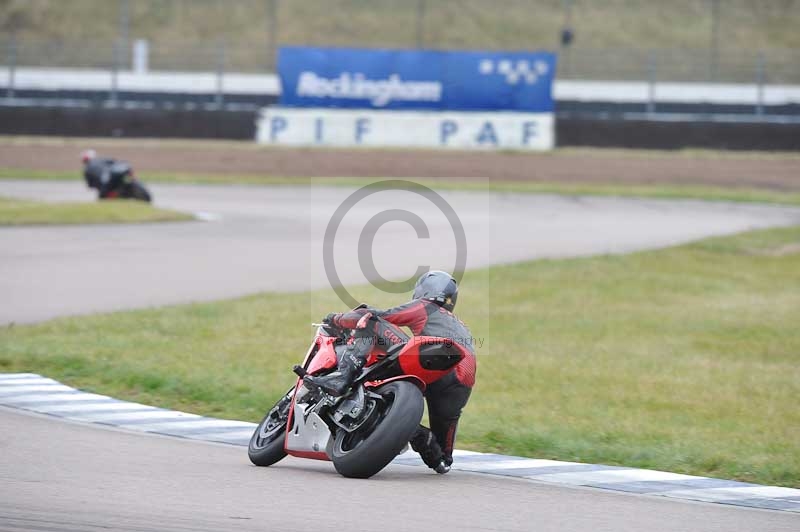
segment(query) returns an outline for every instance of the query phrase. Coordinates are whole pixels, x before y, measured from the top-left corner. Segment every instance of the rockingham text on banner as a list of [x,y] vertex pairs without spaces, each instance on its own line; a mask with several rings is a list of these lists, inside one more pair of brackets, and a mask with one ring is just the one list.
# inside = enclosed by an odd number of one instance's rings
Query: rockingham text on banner
[[556,66],[556,54],[545,52],[372,50],[368,49],[285,47],[279,50],[278,71],[281,82],[280,105],[294,107],[320,107],[478,111],[503,110],[525,112],[553,112],[552,84]]

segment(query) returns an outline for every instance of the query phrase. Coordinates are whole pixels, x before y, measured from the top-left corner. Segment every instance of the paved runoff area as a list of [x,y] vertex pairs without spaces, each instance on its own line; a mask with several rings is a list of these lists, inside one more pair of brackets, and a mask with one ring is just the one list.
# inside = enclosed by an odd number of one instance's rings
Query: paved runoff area
[[[650,470],[517,457],[456,450],[454,470],[518,478],[559,485],[580,486],[627,493],[800,513],[800,489],[769,486]],[[75,389],[39,375],[27,374],[0,374],[0,405],[76,421],[106,425],[134,431],[241,446],[246,446],[256,425],[248,422],[211,418],[124,401]],[[408,451],[394,460],[395,465],[425,466],[415,453]]]

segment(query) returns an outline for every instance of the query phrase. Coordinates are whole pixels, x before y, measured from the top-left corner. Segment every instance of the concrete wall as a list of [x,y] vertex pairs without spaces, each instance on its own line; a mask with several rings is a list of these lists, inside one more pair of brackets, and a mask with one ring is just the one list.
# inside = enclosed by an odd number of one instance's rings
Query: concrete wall
[[40,135],[94,137],[183,138],[224,139],[254,139],[256,113],[240,111],[178,110],[102,108],[96,107],[84,108],[52,107],[0,107],[0,135]]
[[800,122],[786,123],[752,122],[688,121],[614,120],[559,117],[556,123],[557,146],[625,147],[629,148],[658,149],[705,148],[710,149],[792,151],[800,150]]
[[[164,138],[190,138],[251,140],[256,138],[257,112],[239,111],[133,109],[109,108],[22,107],[0,106],[0,135],[106,136]],[[674,149],[689,147],[741,150],[800,150],[800,123],[754,122],[615,120],[569,117],[558,117],[556,121],[556,146],[584,146]]]

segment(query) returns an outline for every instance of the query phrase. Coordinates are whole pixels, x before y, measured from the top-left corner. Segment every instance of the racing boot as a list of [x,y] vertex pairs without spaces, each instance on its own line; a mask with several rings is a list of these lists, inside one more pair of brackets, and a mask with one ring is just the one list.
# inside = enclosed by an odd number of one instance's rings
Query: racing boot
[[321,376],[312,376],[308,375],[304,377],[304,381],[320,388],[327,393],[334,396],[341,396],[350,386],[360,373],[366,363],[367,355],[370,345],[366,342],[357,342],[350,345],[343,355],[339,363],[337,371]]
[[419,453],[424,463],[439,474],[446,474],[450,469],[450,465],[446,463],[444,454],[433,433],[426,427],[420,425],[412,437],[410,443],[413,450]]

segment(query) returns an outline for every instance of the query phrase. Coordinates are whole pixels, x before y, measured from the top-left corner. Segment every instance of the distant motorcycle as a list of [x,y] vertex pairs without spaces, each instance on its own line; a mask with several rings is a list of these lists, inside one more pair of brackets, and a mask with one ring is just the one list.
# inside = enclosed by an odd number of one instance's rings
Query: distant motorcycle
[[147,202],[151,202],[152,196],[143,184],[135,176],[132,167],[127,163],[110,159],[102,159],[96,158],[88,162],[84,172],[84,176],[89,187],[98,190],[98,199],[109,199],[114,198],[133,199]]
[[347,346],[351,333],[328,324],[313,324],[319,328],[302,364],[293,367],[298,380],[266,415],[256,428],[249,443],[248,454],[252,463],[259,466],[270,466],[289,454],[297,457],[332,461],[336,470],[345,477],[368,478],[379,472],[403,450],[418,427],[423,414],[423,392],[425,386],[441,378],[469,353],[463,347],[447,338],[416,336],[385,351],[373,349],[362,372],[343,396],[335,397],[302,378],[308,375],[322,375],[336,370],[338,358]]

